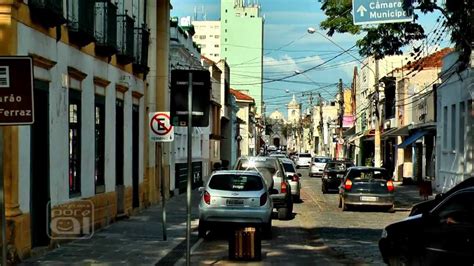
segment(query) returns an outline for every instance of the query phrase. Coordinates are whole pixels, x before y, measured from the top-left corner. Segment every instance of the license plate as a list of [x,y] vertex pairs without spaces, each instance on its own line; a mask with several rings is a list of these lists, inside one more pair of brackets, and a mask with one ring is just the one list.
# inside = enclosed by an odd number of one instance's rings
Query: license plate
[[233,206],[237,206],[242,205],[244,204],[244,200],[242,199],[227,199],[226,201],[226,205]]
[[337,177],[339,178],[343,178],[345,176],[342,174],[338,174]]
[[361,201],[367,201],[372,202],[377,201],[377,197],[367,196],[362,196],[360,197]]

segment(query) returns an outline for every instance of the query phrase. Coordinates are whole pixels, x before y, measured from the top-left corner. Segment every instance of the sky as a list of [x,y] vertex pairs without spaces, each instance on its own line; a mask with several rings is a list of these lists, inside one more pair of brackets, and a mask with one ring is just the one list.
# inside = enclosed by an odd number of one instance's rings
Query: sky
[[[347,49],[355,45],[356,41],[363,37],[349,34],[336,34],[330,37],[333,43],[317,33],[311,34],[306,31],[310,26],[323,33],[319,26],[326,16],[321,10],[321,3],[317,0],[255,0],[255,3],[259,3],[265,20],[264,25],[264,78],[276,79],[293,74],[297,71],[303,71],[323,63],[325,64],[312,70],[294,77],[283,82],[274,82],[264,83],[264,99],[268,115],[276,109],[286,114],[286,105],[295,94],[298,101],[303,104],[303,111],[309,104],[309,97],[303,94],[303,91],[311,91],[314,95],[319,92],[325,100],[333,100],[337,90],[337,82],[341,78],[346,88],[351,84],[354,67],[361,64],[356,59],[363,60],[358,53],[357,47],[351,50],[351,55],[346,53],[326,63],[324,62],[341,53],[342,49],[337,46]],[[188,16],[194,18],[196,9],[197,20],[220,20],[220,0],[171,0],[172,7],[171,16],[183,17]],[[426,33],[432,32],[432,40],[428,39],[425,46],[429,52],[435,52],[438,47],[450,46],[449,37],[442,38],[437,42],[436,34],[442,36],[441,31],[437,32],[431,31],[439,26],[437,21],[439,14],[432,13],[427,15],[420,14],[419,22],[425,29]],[[233,70],[244,73],[245,68]],[[254,0],[247,0],[246,2],[254,3]]]

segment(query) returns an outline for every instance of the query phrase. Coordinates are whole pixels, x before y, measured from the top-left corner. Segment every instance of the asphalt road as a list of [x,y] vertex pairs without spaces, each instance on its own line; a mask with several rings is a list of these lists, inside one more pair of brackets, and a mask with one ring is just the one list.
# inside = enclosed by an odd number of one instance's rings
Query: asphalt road
[[[302,202],[294,205],[294,218],[287,221],[280,221],[274,217],[272,226],[273,238],[262,241],[262,260],[258,262],[248,262],[249,265],[329,265],[363,264],[378,265],[383,264],[377,245],[383,227],[395,221],[403,219],[409,214],[404,210],[391,213],[375,209],[357,209],[352,211],[342,212],[338,205],[338,193],[328,194],[321,194],[321,178],[308,178],[308,169],[301,169],[302,176]],[[208,238],[199,240],[192,248],[191,264],[195,265],[214,264],[229,264],[228,255],[228,244],[225,227],[210,233]]]

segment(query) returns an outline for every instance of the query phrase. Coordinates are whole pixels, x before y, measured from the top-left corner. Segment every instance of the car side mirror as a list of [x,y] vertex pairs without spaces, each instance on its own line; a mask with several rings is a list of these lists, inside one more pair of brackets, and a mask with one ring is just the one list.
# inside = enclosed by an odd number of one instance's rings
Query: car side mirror
[[276,189],[272,189],[269,191],[271,195],[274,194],[278,194],[278,190]]
[[441,200],[443,198],[444,194],[445,193],[438,193],[440,194],[436,194],[435,199],[437,200]]
[[200,192],[204,192],[205,191],[205,187],[199,187],[198,190]]
[[301,177],[302,177],[302,174],[301,173],[297,173],[298,176]]

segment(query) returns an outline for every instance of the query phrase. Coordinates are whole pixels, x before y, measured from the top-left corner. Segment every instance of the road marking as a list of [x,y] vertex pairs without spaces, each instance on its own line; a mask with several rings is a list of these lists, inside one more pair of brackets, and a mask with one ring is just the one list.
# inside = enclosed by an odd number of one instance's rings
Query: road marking
[[199,238],[199,240],[191,247],[190,252],[192,255],[194,252],[204,240],[203,238]]

